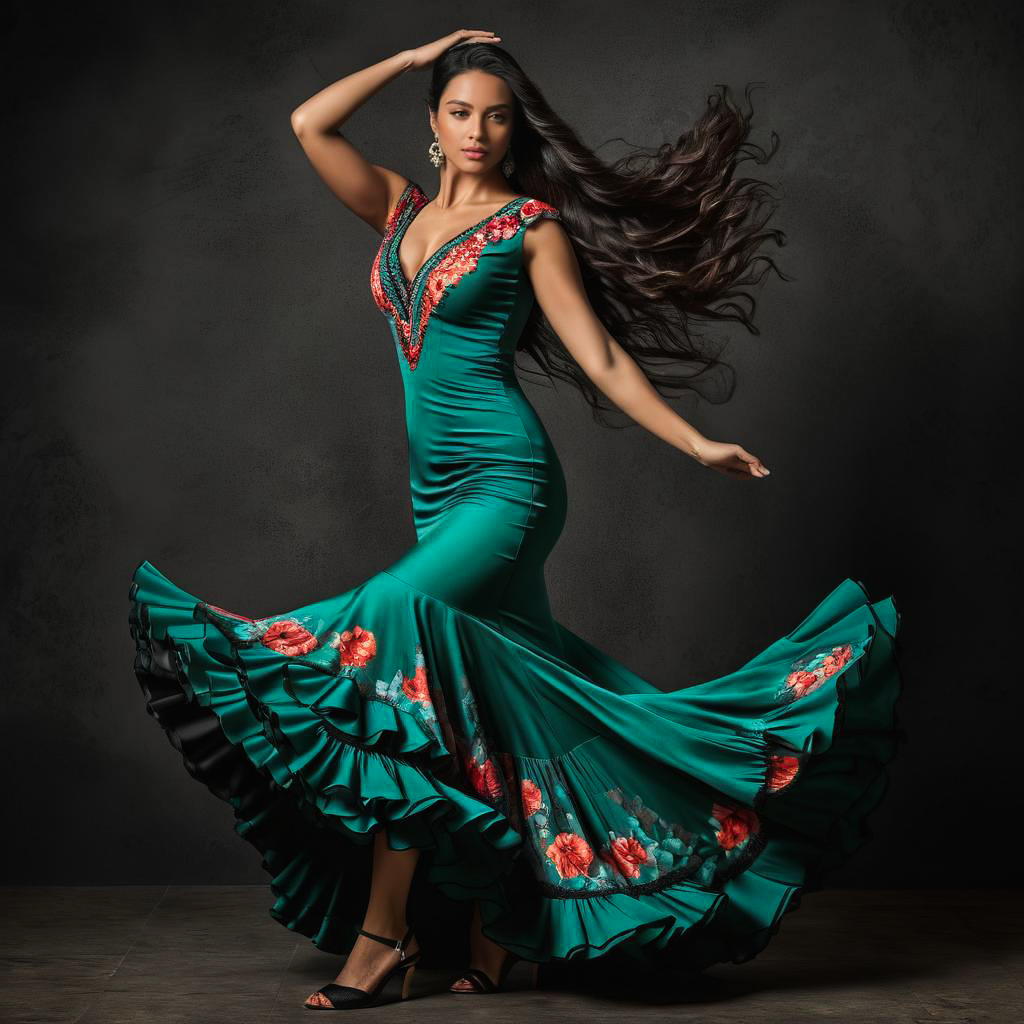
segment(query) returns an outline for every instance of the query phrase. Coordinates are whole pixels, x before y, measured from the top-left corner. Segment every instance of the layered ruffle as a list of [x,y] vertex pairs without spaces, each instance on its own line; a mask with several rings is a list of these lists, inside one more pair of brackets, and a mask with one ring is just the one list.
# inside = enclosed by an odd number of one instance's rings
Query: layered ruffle
[[[457,754],[469,751],[474,729],[472,696],[438,722],[434,710],[444,698],[436,688],[432,700],[412,700],[405,693],[420,694],[416,661],[424,662],[418,636],[455,655],[444,660],[445,677],[465,679],[458,626],[442,605],[425,603],[384,573],[346,595],[352,613],[387,618],[401,634],[397,644],[380,638],[398,667],[380,693],[367,691],[358,655],[344,665],[328,645],[301,654],[303,620],[325,622],[324,609],[314,605],[282,618],[248,619],[208,604],[181,590],[149,563],[143,561],[133,576],[129,624],[136,643],[135,671],[151,713],[184,757],[186,769],[236,809],[236,831],[260,850],[277,901],[270,914],[327,952],[347,952],[365,910],[373,833],[386,824],[392,849],[418,848],[430,854],[427,881],[455,899],[468,900],[495,886],[509,869],[520,838],[501,812],[458,786],[467,778]],[[293,642],[292,654],[267,646],[269,624],[288,622],[289,630],[275,633],[280,646]]]
[[486,935],[530,960],[590,960],[611,952],[690,967],[749,959],[764,947],[802,890],[819,886],[823,872],[843,862],[870,834],[864,818],[880,799],[899,733],[893,708],[901,688],[894,650],[899,619],[891,598],[872,604],[860,584],[844,580],[800,626],[737,671],[719,679],[664,694],[561,626],[562,649],[545,653],[382,573],[344,594],[285,615],[253,620],[200,601],[143,561],[132,579],[130,624],[136,643],[135,671],[148,704],[193,775],[234,808],[237,832],[259,850],[276,900],[270,914],[327,952],[348,952],[366,909],[373,835],[386,826],[392,847],[422,849],[421,880],[427,890],[453,902],[479,899]]
[[[685,848],[692,856],[650,881],[639,879],[625,891],[604,893],[584,885],[577,893],[541,894],[524,889],[513,910],[493,904],[484,912],[489,937],[522,955],[557,944],[560,958],[590,960],[612,951],[651,964],[698,970],[719,962],[743,963],[760,953],[779,929],[784,913],[798,909],[802,893],[822,888],[827,872],[843,864],[873,836],[867,820],[888,789],[888,768],[905,736],[895,709],[903,686],[896,651],[900,617],[891,597],[872,603],[861,583],[846,579],[795,629],[737,671],[711,681],[672,692],[631,696],[630,702],[660,716],[661,722],[650,730],[650,761],[634,779],[637,790],[658,776],[658,766],[674,771],[676,799],[651,797],[647,803],[674,808],[683,828],[661,828],[661,834],[685,833],[693,826],[682,811],[705,799],[724,822],[716,835],[728,848],[717,858],[698,842]],[[608,779],[595,780],[595,769],[616,763],[598,740],[562,757],[561,775],[581,782],[580,791],[601,792]],[[600,672],[602,652],[584,643],[576,660],[581,671]],[[640,818],[630,818],[629,830],[650,839],[652,810],[641,805]],[[589,824],[582,832],[599,835],[591,814],[581,815]]]

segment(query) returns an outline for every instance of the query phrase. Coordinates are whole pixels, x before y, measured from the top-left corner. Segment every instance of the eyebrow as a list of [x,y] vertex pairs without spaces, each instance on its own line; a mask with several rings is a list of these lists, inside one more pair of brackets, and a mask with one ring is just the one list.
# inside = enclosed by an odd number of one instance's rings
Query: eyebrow
[[[501,108],[506,108],[511,109],[511,104],[505,103],[498,103],[485,108],[485,112],[488,111]],[[466,101],[455,99],[450,99],[445,103],[455,103],[472,108],[472,104]]]

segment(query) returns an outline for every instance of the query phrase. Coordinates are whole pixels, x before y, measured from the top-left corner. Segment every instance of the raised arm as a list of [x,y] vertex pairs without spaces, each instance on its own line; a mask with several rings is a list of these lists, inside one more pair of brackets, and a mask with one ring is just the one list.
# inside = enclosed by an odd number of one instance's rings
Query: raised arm
[[334,82],[297,107],[291,114],[291,125],[298,140],[314,169],[331,191],[358,216],[383,234],[391,211],[406,183],[401,174],[370,162],[338,129],[352,113],[383,87],[411,67],[411,51],[403,51]]
[[595,313],[586,294],[575,253],[568,236],[560,224],[550,219],[543,219],[534,224],[523,240],[524,261],[538,304],[552,328],[581,368],[600,390],[623,411],[651,433],[705,465],[731,477],[765,477],[769,472],[757,458],[738,445],[709,440],[668,405],[635,361],[611,336]]
[[292,129],[316,172],[335,195],[358,216],[383,234],[392,211],[408,180],[397,172],[371,162],[338,130],[351,114],[384,86],[407,70],[427,67],[449,47],[461,42],[496,41],[499,37],[488,31],[462,29],[415,49],[405,50],[329,85],[297,107],[291,114]]

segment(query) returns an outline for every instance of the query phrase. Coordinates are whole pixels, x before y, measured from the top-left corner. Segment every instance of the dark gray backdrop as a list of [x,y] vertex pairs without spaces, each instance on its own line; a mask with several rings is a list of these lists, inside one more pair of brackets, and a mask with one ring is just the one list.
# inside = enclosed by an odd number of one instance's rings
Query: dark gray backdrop
[[[412,541],[401,386],[394,348],[367,281],[379,237],[331,196],[307,163],[288,125],[291,108],[342,75],[463,26],[493,29],[590,145],[618,136],[647,147],[675,137],[698,115],[715,83],[766,82],[754,95],[757,142],[778,130],[783,146],[768,167],[742,166],[782,186],[788,285],[771,278],[758,300],[762,337],[727,331],[740,385],[729,405],[678,405],[709,437],[742,443],[773,470],[765,481],[734,482],[703,468],[640,429],[599,429],[577,392],[526,386],[560,453],[570,486],[569,522],[547,572],[557,617],[667,690],[729,672],[790,629],[847,574],[895,600],[904,617],[901,722],[908,731],[885,802],[871,819],[876,839],[834,878],[837,885],[962,885],[1016,882],[1016,864],[999,851],[1008,809],[1001,780],[1019,772],[1020,676],[1013,643],[1021,610],[1010,485],[1018,470],[1016,327],[1020,319],[1020,16],[1012,3],[716,2],[712,3],[582,4],[218,4],[67,10],[63,21],[41,6],[13,14],[5,49],[7,198],[4,403],[3,692],[7,883],[264,882],[257,855],[232,832],[232,812],[191,779],[142,704],[127,623],[129,575],[144,557],[197,597],[251,615],[271,614],[347,589],[394,560]],[[367,156],[431,186],[423,73],[406,73],[354,115],[345,131]]]

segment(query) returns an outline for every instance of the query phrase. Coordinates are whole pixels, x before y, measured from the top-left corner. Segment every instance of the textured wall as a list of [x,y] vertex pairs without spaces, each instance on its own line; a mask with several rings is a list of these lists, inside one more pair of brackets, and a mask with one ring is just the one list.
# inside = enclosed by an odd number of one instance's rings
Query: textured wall
[[[345,589],[393,561],[412,541],[400,375],[387,325],[371,300],[367,274],[380,237],[333,198],[308,165],[290,130],[289,111],[331,80],[462,25],[496,30],[557,108],[592,146],[616,136],[646,147],[675,137],[698,115],[715,83],[766,82],[754,95],[756,141],[777,130],[783,146],[767,167],[743,166],[782,187],[788,285],[771,278],[758,303],[762,335],[730,334],[740,385],[731,404],[678,407],[712,438],[743,443],[772,469],[770,479],[738,483],[704,469],[643,431],[599,429],[576,392],[526,387],[560,451],[570,487],[569,524],[548,565],[557,617],[667,690],[728,672],[795,625],[845,575],[860,579],[878,596],[893,592],[904,617],[904,745],[886,801],[873,817],[877,839],[837,876],[836,884],[975,884],[1015,880],[1013,862],[962,871],[964,830],[983,846],[1006,813],[996,779],[1015,771],[1021,689],[1009,647],[1020,608],[1007,487],[1016,475],[1014,326],[1020,319],[1019,59],[1022,17],[1012,3],[670,2],[619,4],[416,5],[399,0],[385,10],[364,4],[135,5],[120,12],[25,8],[10,20],[5,65],[7,203],[4,396],[3,715],[8,883],[260,882],[265,878],[226,807],[192,781],[142,705],[127,624],[129,575],[144,557],[196,596],[249,615],[272,614]],[[353,116],[345,132],[372,159],[431,185],[423,73],[405,74]]]

